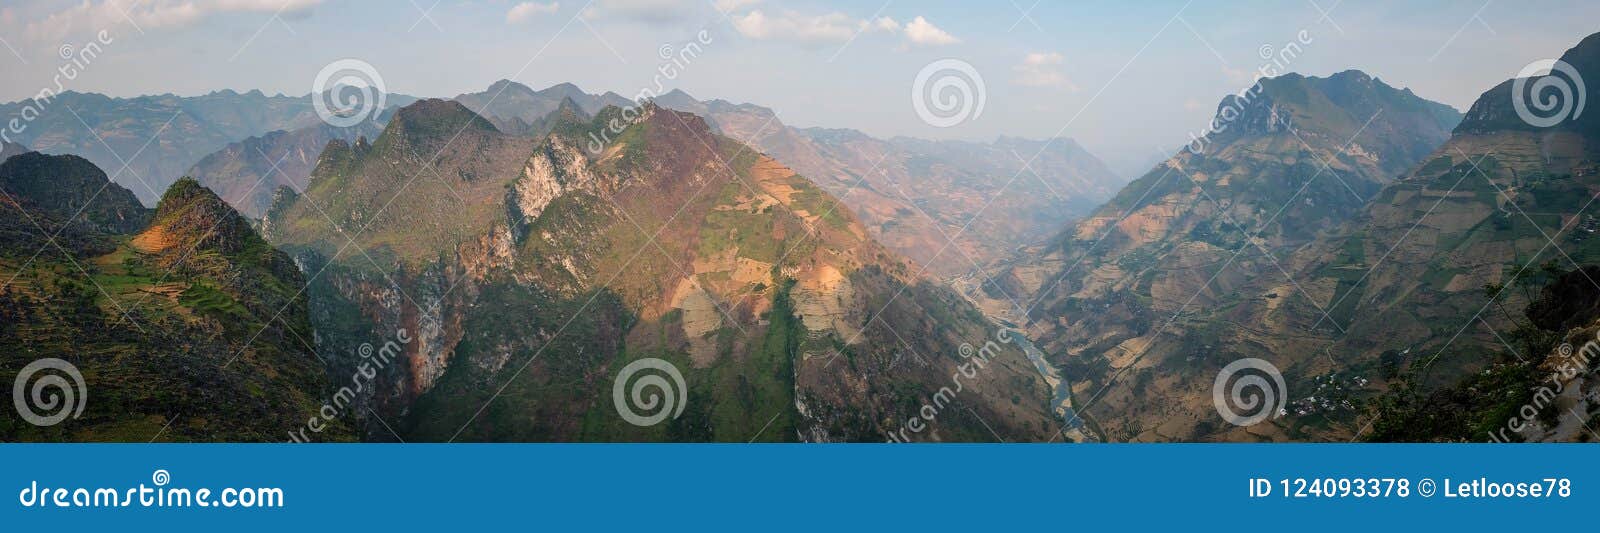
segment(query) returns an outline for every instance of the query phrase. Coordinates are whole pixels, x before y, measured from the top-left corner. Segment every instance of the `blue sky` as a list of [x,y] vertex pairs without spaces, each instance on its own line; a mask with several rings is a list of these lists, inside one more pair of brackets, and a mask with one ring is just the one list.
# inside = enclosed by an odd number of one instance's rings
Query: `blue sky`
[[[390,91],[436,97],[481,90],[496,79],[511,78],[537,88],[570,81],[591,92],[612,90],[629,96],[650,85],[664,46],[677,50],[705,29],[712,43],[670,83],[702,99],[717,98],[770,106],[789,125],[857,128],[878,136],[989,139],[999,135],[1072,137],[1121,171],[1129,173],[1186,142],[1188,133],[1202,129],[1222,95],[1246,87],[1264,48],[1279,49],[1304,30],[1311,40],[1287,68],[1312,76],[1354,68],[1463,110],[1483,91],[1537,59],[1554,57],[1600,26],[1600,2],[1390,2],[1357,0],[1185,2],[940,1],[552,0],[548,2],[396,0],[80,0],[76,2],[7,0],[1,9],[0,100],[18,100],[51,85],[62,45],[80,47],[103,29],[115,40],[67,88],[120,96],[167,93],[191,95],[227,88],[304,95],[321,67],[341,58],[358,58],[375,66]],[[937,129],[920,120],[910,101],[913,80],[925,65],[947,57],[970,63],[985,81],[983,113],[955,126]]]

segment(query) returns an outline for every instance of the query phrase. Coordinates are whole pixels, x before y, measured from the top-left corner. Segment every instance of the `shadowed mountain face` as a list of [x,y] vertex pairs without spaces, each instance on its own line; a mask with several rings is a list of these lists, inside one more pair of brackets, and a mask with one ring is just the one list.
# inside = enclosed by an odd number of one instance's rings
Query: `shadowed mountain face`
[[104,174],[88,162],[74,156],[49,156],[31,152],[9,158],[0,165],[0,215],[0,253],[21,265],[29,263],[29,259],[41,254],[100,254],[115,248],[109,234],[129,232],[141,227],[150,218],[150,212],[141,206],[131,192],[109,183]]
[[[402,110],[372,146],[330,146],[303,196],[283,196],[264,222],[270,239],[294,253],[309,274],[314,319],[335,376],[360,362],[360,344],[377,344],[398,329],[417,332],[394,363],[359,400],[364,435],[379,440],[487,440],[880,441],[907,425],[911,440],[1043,440],[1054,430],[1047,387],[1017,346],[994,341],[994,327],[958,296],[920,280],[889,251],[875,243],[846,206],[778,162],[712,130],[700,117],[650,106],[625,114],[618,108],[603,109],[588,123],[565,121],[541,142],[501,132],[459,103],[426,100]],[[658,424],[635,425],[622,414],[646,407],[610,394],[625,366],[654,359],[670,364],[687,385],[669,393],[676,410]],[[608,140],[596,154],[586,148],[595,137]]]
[[[68,401],[83,411],[56,424],[39,426],[12,409],[0,414],[0,441],[280,441],[318,411],[329,383],[307,340],[314,337],[307,317],[303,278],[286,256],[271,247],[219,198],[190,179],[173,184],[154,211],[140,207],[132,192],[107,180],[105,174],[82,158],[31,153],[12,158],[0,167],[0,280],[0,379],[15,382],[26,365],[51,358],[64,360],[78,371],[86,393]],[[351,433],[337,421],[326,431],[330,439],[350,439]]]
[[[1072,226],[1033,259],[1016,263],[985,288],[986,306],[1029,322],[1044,346],[1075,382],[1074,391],[1092,427],[1109,440],[1208,440],[1227,430],[1211,404],[1210,386],[1217,370],[1243,354],[1269,353],[1273,362],[1317,355],[1326,346],[1302,340],[1335,331],[1339,326],[1314,320],[1291,329],[1281,325],[1281,309],[1300,303],[1327,306],[1327,288],[1297,274],[1312,249],[1352,233],[1344,224],[1363,215],[1370,199],[1380,198],[1400,173],[1421,163],[1430,149],[1444,142],[1459,116],[1448,108],[1391,87],[1363,73],[1351,71],[1324,78],[1292,76],[1263,80],[1259,91],[1227,97],[1219,107],[1216,131],[1127,187],[1095,214]],[[1329,368],[1301,369],[1291,390]],[[1287,438],[1286,426],[1266,438]]]
[[110,185],[104,173],[90,162],[75,156],[51,156],[33,152],[7,158],[0,166],[0,185],[18,201],[25,202],[33,209],[60,220],[88,226],[91,230],[108,233],[126,233],[142,228],[148,220],[149,213],[127,189]]
[[29,152],[27,148],[19,143],[12,143],[0,142],[0,163],[3,163],[10,158],[14,156]]

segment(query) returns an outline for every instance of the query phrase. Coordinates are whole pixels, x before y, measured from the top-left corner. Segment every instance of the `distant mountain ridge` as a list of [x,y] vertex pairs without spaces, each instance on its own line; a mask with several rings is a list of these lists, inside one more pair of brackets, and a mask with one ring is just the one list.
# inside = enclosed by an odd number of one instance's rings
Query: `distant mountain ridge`
[[509,134],[540,136],[549,131],[537,131],[536,124],[558,110],[564,101],[572,101],[586,115],[591,116],[608,106],[626,107],[635,104],[630,99],[612,92],[596,95],[590,95],[571,83],[561,83],[542,90],[534,90],[522,84],[508,80],[499,80],[482,92],[459,95],[453,98],[474,112],[489,119],[500,130]]
[[222,149],[206,156],[183,174],[213,190],[245,216],[260,219],[271,205],[273,195],[280,186],[302,191],[323,150],[332,141],[337,140],[352,143],[363,137],[374,138],[382,131],[382,123],[370,120],[347,128],[336,127],[321,122],[291,131],[278,130],[230,144]]
[[[28,100],[0,104],[0,117],[21,118],[25,107],[38,110],[38,117],[28,121],[28,127],[13,140],[45,153],[79,155],[108,171],[115,181],[133,191],[145,205],[154,205],[166,188],[207,155],[241,140],[279,130],[293,130],[319,124],[310,96],[267,96],[259,91],[239,92],[224,90],[198,96],[156,95],[121,98],[71,91],[63,92],[41,104]],[[402,105],[415,99],[396,93],[386,96],[390,105]]]
[[1003,137],[992,143],[926,140],[903,137],[881,140],[852,129],[796,128],[785,125],[772,110],[753,104],[736,104],[721,100],[699,101],[679,89],[655,98],[659,105],[704,116],[718,131],[752,145],[804,174],[856,211],[877,240],[936,276],[950,278],[966,275],[1008,257],[1014,247],[1041,242],[1067,221],[1087,213],[1125,183],[1104,164],[1072,140],[1040,141]]
[[[1124,183],[1103,164],[1071,139],[1057,139],[1054,149],[1040,153],[1046,142],[1003,137],[992,144],[905,138],[879,140],[854,130],[789,127],[768,108],[719,100],[701,101],[676,88],[650,100],[658,106],[700,115],[717,133],[739,139],[809,177],[860,214],[875,238],[936,276],[951,277],[972,273],[975,264],[984,265],[1000,260],[1016,246],[1041,241],[1064,222],[1089,211]],[[483,91],[454,97],[505,133],[541,137],[552,128],[546,122],[568,100],[586,117],[607,106],[635,107],[640,104],[616,93],[590,94],[567,82],[538,91],[516,82],[502,79]],[[982,207],[1003,187],[1007,188],[988,210]],[[941,254],[949,237],[955,238],[955,246]],[[1041,156],[1025,169],[1023,162],[1037,154]]]
[[[935,276],[952,278],[1000,260],[1016,246],[1040,241],[1062,223],[1089,210],[1122,184],[1120,179],[1076,143],[1063,142],[1024,168],[1042,143],[1003,138],[994,143],[939,142],[900,138],[885,141],[848,131],[858,142],[839,143],[845,130],[799,129],[784,125],[769,108],[716,100],[703,103],[676,89],[654,99],[661,106],[701,115],[717,131],[743,140],[807,175],[860,213],[873,235]],[[146,205],[154,204],[158,191],[180,176],[192,176],[215,190],[247,217],[262,217],[281,186],[302,187],[321,146],[335,138],[350,142],[363,135],[374,136],[389,113],[360,128],[337,131],[318,121],[307,98],[221,91],[196,98],[167,95],[123,98],[68,92],[56,98],[25,140],[44,152],[80,154],[103,168],[122,169],[121,158],[130,158],[128,169],[113,178],[135,191]],[[638,104],[616,93],[590,94],[567,82],[538,90],[503,79],[482,91],[453,97],[505,133],[538,138],[555,128],[554,118],[567,104],[567,120],[586,120],[607,106],[628,107]],[[17,113],[27,101],[0,105],[0,115]],[[391,93],[387,103],[398,107],[417,99]],[[75,110],[89,124],[87,129],[65,109]],[[986,209],[982,207],[1004,186],[1007,190]],[[942,254],[948,236],[956,243]],[[104,146],[90,129],[107,139]],[[149,142],[160,131],[162,142]]]

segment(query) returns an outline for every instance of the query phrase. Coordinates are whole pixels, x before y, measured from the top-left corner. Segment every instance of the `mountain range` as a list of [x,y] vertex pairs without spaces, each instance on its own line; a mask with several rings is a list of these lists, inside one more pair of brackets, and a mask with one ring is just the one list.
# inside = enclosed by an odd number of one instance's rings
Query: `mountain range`
[[[1079,216],[1108,198],[1124,182],[1070,138],[1042,141],[1003,137],[992,143],[937,141],[900,137],[884,140],[850,129],[798,128],[786,125],[769,107],[718,100],[701,101],[678,89],[650,99],[656,105],[701,116],[713,131],[738,140],[790,166],[834,196],[859,215],[875,239],[914,262],[917,269],[948,278],[971,274],[980,267],[1007,256],[1016,246],[1037,243],[1050,236],[1049,230]],[[568,83],[537,91],[505,79],[483,91],[454,98],[505,132],[539,137],[548,132],[549,126],[538,126],[567,101],[582,115],[591,116],[608,105],[623,108],[638,105],[617,93],[589,94]]]
[[[659,106],[700,115],[715,132],[732,137],[790,165],[813,180],[860,215],[874,237],[895,252],[912,259],[918,269],[946,278],[967,276],[1009,255],[1017,246],[1036,244],[1051,236],[1053,229],[1101,204],[1124,182],[1072,139],[1037,140],[1003,137],[993,142],[931,141],[904,137],[882,140],[848,129],[797,128],[785,125],[772,110],[754,104],[735,104],[720,100],[700,101],[676,89],[651,100]],[[247,216],[260,219],[280,185],[302,191],[320,147],[335,138],[354,143],[360,137],[374,138],[392,111],[352,128],[335,128],[297,115],[284,122],[236,129],[232,135],[249,135],[200,157],[174,155],[168,159],[197,161],[179,175],[165,168],[149,170],[164,176],[191,176],[212,189]],[[558,115],[586,120],[608,106],[626,108],[639,104],[615,93],[590,94],[567,82],[539,90],[504,79],[479,92],[453,97],[504,133],[537,139],[549,133]],[[183,139],[185,145],[213,145],[210,139]],[[408,102],[411,97],[390,97],[390,102]],[[102,166],[118,162],[91,158]],[[237,105],[257,105],[246,100]]]
[[[308,319],[303,277],[288,257],[264,242],[241,216],[193,180],[180,180],[167,189],[156,210],[145,209],[131,191],[114,183],[94,164],[75,156],[52,156],[34,152],[11,157],[0,165],[0,277],[7,280],[0,293],[0,378],[49,388],[38,374],[18,375],[41,357],[58,358],[80,373],[87,395],[76,395],[62,387],[47,392],[55,397],[50,404],[29,404],[30,409],[55,405],[78,406],[69,423],[38,425],[9,409],[0,414],[0,441],[276,441],[317,413],[329,381],[310,341],[315,335]],[[354,435],[343,421],[334,420],[324,435],[330,440],[350,440]]]
[[1050,236],[1054,228],[1088,212],[1123,185],[1123,180],[1071,139],[1035,140],[1003,137],[993,142],[933,141],[903,137],[881,140],[850,129],[798,128],[785,125],[771,109],[749,104],[733,104],[722,100],[698,101],[681,91],[671,91],[654,100],[662,106],[703,116],[720,132],[739,139],[791,166],[843,201],[860,216],[876,239],[930,273],[945,278],[967,277],[1008,256],[1017,246],[1037,244]]
[[[1210,136],[1204,153],[1182,152],[1130,186],[1094,215],[1071,227],[1039,256],[1010,265],[990,292],[1030,295],[1022,318],[1074,383],[1074,403],[1092,431],[1106,440],[1347,440],[1364,437],[1379,417],[1365,401],[1410,382],[1418,395],[1492,366],[1506,349],[1548,353],[1554,345],[1519,342],[1539,337],[1521,318],[1489,309],[1520,309],[1563,270],[1575,270],[1596,260],[1582,214],[1596,187],[1588,122],[1571,120],[1555,128],[1532,128],[1510,116],[1508,82],[1486,93],[1465,116],[1355,71],[1319,79],[1292,75],[1263,81],[1261,93],[1242,107],[1232,95],[1218,108],[1239,110],[1228,131]],[[1224,366],[1245,356],[1266,360],[1284,373],[1290,402],[1266,424],[1242,427],[1221,423],[1213,405],[1213,380]],[[1600,39],[1590,37],[1563,57],[1572,65],[1594,65]]]
[[[336,141],[325,151],[303,195],[282,195],[262,225],[267,236],[314,273],[309,292],[325,355],[350,353],[382,332],[404,327],[420,333],[404,354],[410,363],[383,377],[365,400],[374,417],[361,417],[368,437],[413,440],[880,440],[916,413],[925,391],[939,391],[963,358],[952,347],[993,337],[991,324],[949,290],[916,277],[893,253],[876,244],[847,208],[803,177],[750,147],[715,133],[700,117],[650,105],[630,119],[611,106],[588,122],[564,122],[542,141],[498,131],[492,123],[455,101],[425,100],[400,110],[377,140],[348,146]],[[1052,423],[1046,387],[1019,347],[997,352],[960,399],[964,408],[944,414],[924,438],[935,440],[987,440],[993,431],[1030,441],[1043,437]],[[624,365],[643,359],[664,359],[685,375],[687,411],[665,425],[643,428],[626,424],[608,391]],[[628,124],[600,154],[590,154],[582,146],[616,120]]]
[[[321,124],[302,99],[227,92],[192,98],[61,94],[23,142],[0,147],[0,381],[20,378],[25,365],[54,357],[78,369],[94,394],[81,416],[42,426],[11,410],[0,416],[0,440],[653,441],[1581,441],[1600,407],[1587,356],[1600,320],[1600,224],[1587,210],[1600,193],[1600,119],[1575,110],[1548,123],[1528,119],[1517,90],[1572,82],[1565,70],[1490,87],[1465,114],[1355,69],[1324,77],[1281,75],[1221,99],[1210,132],[1126,186],[1071,139],[972,142],[874,138],[858,131],[786,126],[770,108],[668,93],[643,103],[562,84],[538,91],[508,80],[452,99],[401,99],[371,120],[345,129]],[[1230,423],[1221,376],[1242,361],[1284,379],[1254,423]],[[1600,80],[1600,33],[1561,55],[1573,71]]]
[[318,121],[309,98],[267,96],[257,91],[241,94],[229,90],[193,97],[162,95],[131,98],[112,98],[97,94],[66,91],[42,103],[26,100],[0,105],[0,116],[20,117],[24,108],[40,109],[39,115],[13,140],[44,153],[78,155],[109,171],[112,180],[134,192],[146,205],[153,205],[165,190],[196,161],[234,141],[264,132],[308,126]]

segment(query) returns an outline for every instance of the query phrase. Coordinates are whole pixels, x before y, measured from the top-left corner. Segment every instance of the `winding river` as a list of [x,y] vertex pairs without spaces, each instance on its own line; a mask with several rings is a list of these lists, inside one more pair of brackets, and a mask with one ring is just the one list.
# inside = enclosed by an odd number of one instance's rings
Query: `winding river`
[[1070,429],[1080,427],[1082,423],[1075,414],[1071,401],[1070,382],[1062,377],[1062,373],[1047,360],[1044,352],[1040,349],[1014,324],[1006,320],[994,317],[989,317],[999,326],[1012,330],[1014,341],[1022,347],[1027,357],[1053,391],[1050,407]]

